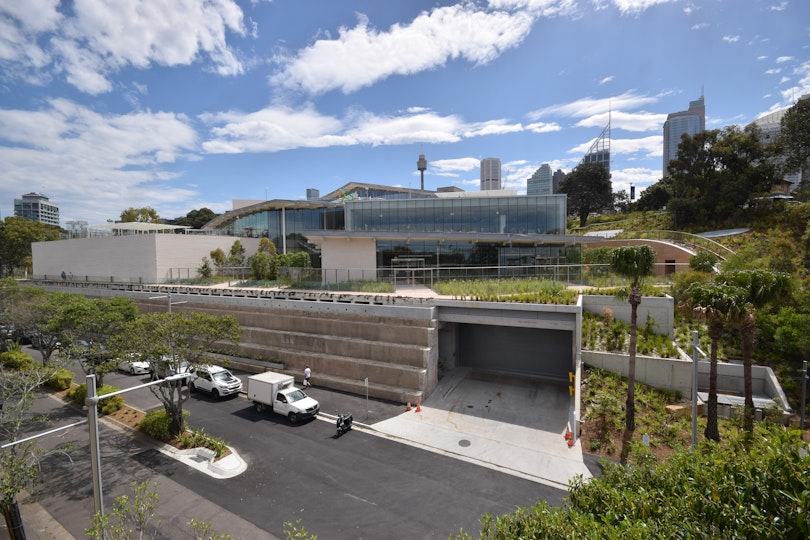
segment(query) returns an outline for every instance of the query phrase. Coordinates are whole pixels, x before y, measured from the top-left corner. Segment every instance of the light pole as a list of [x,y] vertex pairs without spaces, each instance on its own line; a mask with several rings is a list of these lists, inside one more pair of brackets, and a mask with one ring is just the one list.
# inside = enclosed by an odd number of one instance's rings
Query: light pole
[[85,402],[87,409],[87,417],[90,447],[91,466],[95,513],[104,516],[103,493],[101,474],[100,449],[98,430],[98,416],[97,405],[101,400],[139,389],[184,378],[182,374],[172,376],[118,391],[102,395],[96,395],[96,381],[95,374],[87,374],[86,379],[87,392]]

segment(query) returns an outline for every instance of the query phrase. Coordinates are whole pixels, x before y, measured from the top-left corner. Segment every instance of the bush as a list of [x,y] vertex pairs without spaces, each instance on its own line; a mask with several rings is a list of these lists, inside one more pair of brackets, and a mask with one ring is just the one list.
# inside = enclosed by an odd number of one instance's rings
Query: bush
[[[171,441],[169,428],[171,423],[171,418],[164,409],[154,409],[146,413],[145,418],[138,424],[138,429],[154,439],[165,442]],[[188,411],[183,411],[184,422],[189,413]],[[185,430],[185,424],[182,429]]]
[[2,353],[0,353],[0,364],[9,369],[24,370],[29,368],[33,365],[33,360],[31,356],[23,352],[14,350],[10,350]]
[[70,371],[64,368],[60,368],[46,383],[46,385],[59,391],[69,389],[74,379],[74,374]]
[[[117,411],[123,407],[123,398],[120,394],[97,402],[97,408],[100,414],[110,414]],[[68,393],[68,397],[77,404],[84,406],[86,401],[87,393],[86,382],[75,387]],[[103,385],[97,389],[97,395],[100,396],[118,391],[121,389],[110,385]]]
[[206,433],[204,429],[195,429],[197,430],[185,431],[179,438],[182,448],[207,448],[216,452],[216,458],[221,457],[227,449],[227,444],[223,439],[211,436]]

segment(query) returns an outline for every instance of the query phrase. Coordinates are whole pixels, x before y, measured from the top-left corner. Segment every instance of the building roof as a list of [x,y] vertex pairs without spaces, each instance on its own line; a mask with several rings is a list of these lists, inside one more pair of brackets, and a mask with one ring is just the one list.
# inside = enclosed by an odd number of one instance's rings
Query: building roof
[[110,223],[98,225],[92,225],[88,228],[106,230],[110,230],[114,233],[118,233],[122,235],[133,234],[145,234],[165,232],[174,232],[178,230],[184,230],[192,228],[188,226],[172,225],[157,223],[135,222],[123,222],[121,223]]

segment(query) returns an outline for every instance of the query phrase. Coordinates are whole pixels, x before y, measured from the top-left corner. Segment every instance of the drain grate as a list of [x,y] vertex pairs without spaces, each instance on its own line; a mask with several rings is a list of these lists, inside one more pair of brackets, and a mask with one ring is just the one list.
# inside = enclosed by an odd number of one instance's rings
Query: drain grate
[[461,439],[458,443],[460,447],[466,447],[464,448],[471,446],[471,442],[470,441],[465,439]]

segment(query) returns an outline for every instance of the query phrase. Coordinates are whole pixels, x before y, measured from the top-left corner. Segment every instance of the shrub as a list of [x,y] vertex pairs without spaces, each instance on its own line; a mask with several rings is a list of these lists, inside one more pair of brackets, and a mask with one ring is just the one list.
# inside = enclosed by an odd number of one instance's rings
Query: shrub
[[21,351],[11,350],[1,353],[0,354],[0,364],[7,368],[11,369],[22,370],[30,368],[33,364],[33,360],[31,356]]
[[[120,394],[106,399],[100,400],[96,406],[100,414],[110,414],[120,409],[123,405],[123,398]],[[86,401],[87,393],[86,382],[76,386],[68,393],[68,397],[77,404],[84,406]],[[100,396],[121,390],[120,388],[109,385],[103,385],[97,389],[97,395]]]
[[216,457],[221,457],[225,452],[227,448],[227,444],[223,439],[211,436],[206,433],[204,429],[196,429],[189,431],[185,431],[179,438],[182,448],[197,448],[202,447],[207,448],[216,452]]
[[143,420],[138,424],[138,429],[154,439],[162,441],[170,441],[169,428],[172,418],[162,409],[155,409],[148,412]]
[[[164,409],[154,409],[146,413],[145,418],[138,424],[138,429],[147,435],[159,441],[168,442],[171,438],[169,429],[171,422],[171,418]],[[183,411],[184,426],[181,428],[185,431],[185,418],[189,416],[189,411]]]
[[60,391],[70,388],[74,378],[74,374],[70,371],[64,368],[61,368],[45,383],[50,387]]

